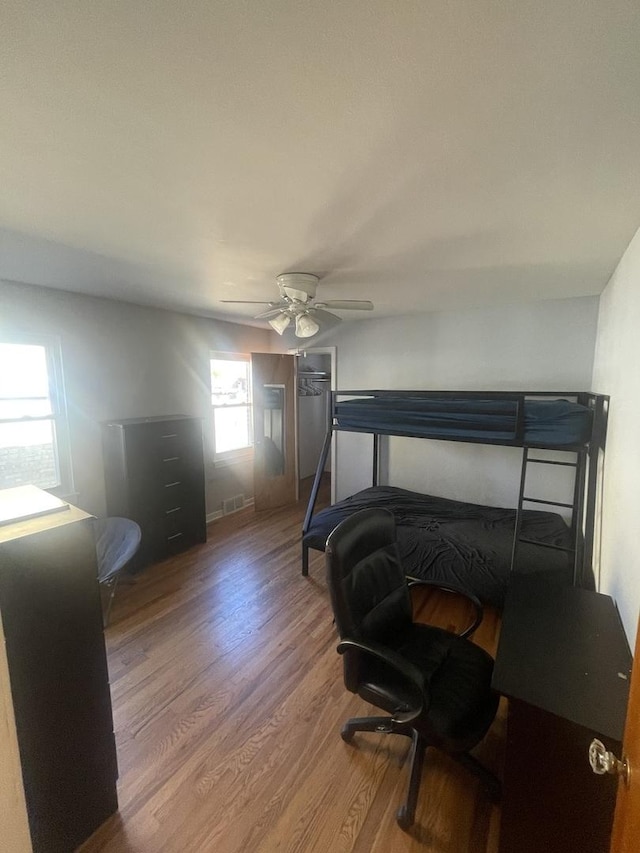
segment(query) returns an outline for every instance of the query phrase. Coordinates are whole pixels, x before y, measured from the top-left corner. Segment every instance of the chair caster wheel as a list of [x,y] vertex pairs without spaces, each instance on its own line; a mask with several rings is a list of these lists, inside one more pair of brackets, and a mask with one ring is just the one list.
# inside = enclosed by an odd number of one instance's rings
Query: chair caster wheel
[[398,825],[402,830],[406,831],[413,825],[414,821],[414,816],[409,814],[406,805],[402,805],[397,812],[396,818]]
[[345,727],[341,732],[341,736],[344,742],[350,744],[353,742],[354,734],[351,730]]

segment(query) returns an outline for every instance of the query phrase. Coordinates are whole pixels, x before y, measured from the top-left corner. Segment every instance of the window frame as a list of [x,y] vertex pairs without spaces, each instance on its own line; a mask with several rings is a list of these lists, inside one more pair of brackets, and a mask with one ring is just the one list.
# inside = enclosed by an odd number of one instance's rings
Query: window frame
[[[254,452],[253,417],[253,394],[251,368],[251,356],[247,353],[226,352],[211,350],[209,354],[209,396],[211,411],[211,430],[213,461],[215,467],[224,467],[235,464],[253,461]],[[211,400],[213,393],[211,378],[212,361],[232,361],[245,363],[247,367],[248,395],[248,402],[228,405],[214,404]],[[218,452],[216,444],[215,413],[217,409],[228,409],[231,408],[247,408],[250,437],[250,445],[227,451]]]
[[54,336],[23,333],[10,333],[0,331],[0,343],[5,344],[43,347],[45,354],[49,397],[52,410],[51,415],[1,419],[0,423],[28,423],[36,421],[49,421],[53,424],[54,450],[57,460],[59,481],[56,485],[44,488],[46,491],[59,497],[64,498],[73,496],[75,492],[73,473],[62,360],[62,350],[60,338]]

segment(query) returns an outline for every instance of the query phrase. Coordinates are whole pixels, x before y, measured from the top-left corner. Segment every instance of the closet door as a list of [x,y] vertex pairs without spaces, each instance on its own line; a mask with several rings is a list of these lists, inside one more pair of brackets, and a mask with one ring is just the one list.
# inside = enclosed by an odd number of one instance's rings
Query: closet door
[[297,411],[296,376],[295,356],[282,354],[252,353],[252,375],[254,430],[254,501],[256,510],[272,509],[295,502],[298,498],[298,482],[296,436]]

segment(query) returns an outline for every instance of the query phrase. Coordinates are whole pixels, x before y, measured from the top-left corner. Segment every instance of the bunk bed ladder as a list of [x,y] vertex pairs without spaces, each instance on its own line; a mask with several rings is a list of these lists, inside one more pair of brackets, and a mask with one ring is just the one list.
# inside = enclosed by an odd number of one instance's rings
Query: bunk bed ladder
[[[527,543],[561,551],[573,555],[573,574],[572,581],[575,586],[581,582],[582,566],[584,555],[584,546],[581,527],[582,508],[584,503],[584,474],[586,455],[584,449],[570,449],[577,456],[574,462],[531,457],[530,452],[532,448],[525,446],[523,450],[520,484],[511,560],[511,572],[515,568],[519,543]],[[545,506],[571,509],[571,524],[570,524],[572,547],[566,547],[545,543],[522,536],[522,522],[523,506],[527,503],[540,504]],[[525,492],[526,487],[527,469],[529,464],[560,466],[574,469],[573,501],[569,503],[527,496]]]

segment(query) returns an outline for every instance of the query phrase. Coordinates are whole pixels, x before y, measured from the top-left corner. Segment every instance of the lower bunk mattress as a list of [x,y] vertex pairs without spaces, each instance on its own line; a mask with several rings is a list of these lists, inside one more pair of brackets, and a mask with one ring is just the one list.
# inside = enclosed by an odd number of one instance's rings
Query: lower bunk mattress
[[[462,590],[472,592],[483,602],[502,608],[509,582],[516,510],[472,504],[422,494],[390,486],[376,486],[364,490],[323,510],[313,517],[303,540],[305,546],[324,552],[327,537],[340,521],[361,509],[372,507],[384,507],[392,511],[396,520],[399,547],[405,573],[411,577],[450,584]],[[573,554],[521,541],[518,546],[515,571],[525,573],[545,571],[553,572],[570,582],[573,574]],[[523,510],[521,537],[566,549],[572,546],[571,532],[561,516],[555,513],[530,510]]]

